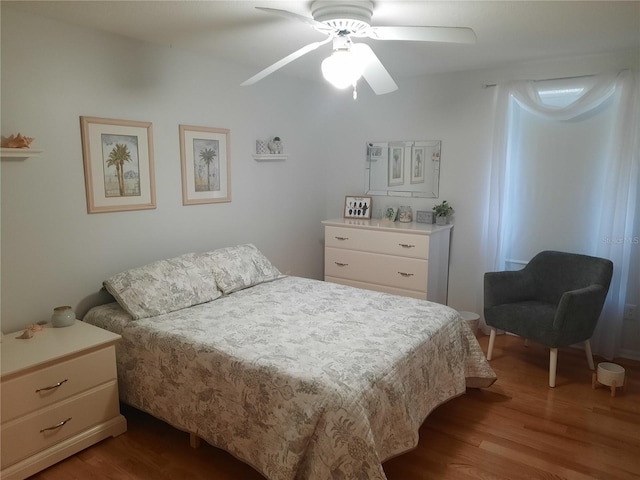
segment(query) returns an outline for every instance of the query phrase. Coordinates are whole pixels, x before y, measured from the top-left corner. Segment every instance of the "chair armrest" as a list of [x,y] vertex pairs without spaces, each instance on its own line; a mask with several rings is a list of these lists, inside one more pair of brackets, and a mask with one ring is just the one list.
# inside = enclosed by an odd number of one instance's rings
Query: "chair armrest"
[[562,296],[555,315],[553,326],[556,330],[572,331],[576,336],[583,337],[581,340],[588,340],[592,335],[604,305],[608,289],[599,284],[594,284],[587,287],[566,292]]
[[502,304],[518,302],[533,299],[535,294],[535,288],[533,278],[524,270],[510,271],[488,272],[484,273],[484,307],[486,308]]

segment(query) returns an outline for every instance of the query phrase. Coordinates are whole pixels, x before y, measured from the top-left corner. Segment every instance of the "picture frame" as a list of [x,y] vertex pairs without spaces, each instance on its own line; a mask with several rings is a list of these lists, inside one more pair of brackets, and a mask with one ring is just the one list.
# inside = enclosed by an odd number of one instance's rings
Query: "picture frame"
[[87,207],[88,214],[149,209],[156,209],[152,124],[148,122],[112,119],[86,116],[81,116],[80,121]]
[[404,146],[389,146],[388,167],[388,185],[391,186],[404,185]]
[[411,165],[410,184],[419,184],[424,183],[425,179],[425,163],[426,147],[422,146],[417,146],[413,145],[411,151]]
[[230,129],[216,128],[188,125],[179,125],[180,149],[182,180],[183,205],[190,205],[214,203],[231,202],[230,136]]
[[386,207],[385,211],[384,212],[383,217],[387,220],[394,222],[396,219],[398,211],[398,207]]
[[372,197],[368,196],[345,196],[344,214],[344,218],[352,218],[369,219],[371,218],[372,204]]
[[416,214],[416,223],[434,224],[435,222],[435,212],[431,211],[417,211]]

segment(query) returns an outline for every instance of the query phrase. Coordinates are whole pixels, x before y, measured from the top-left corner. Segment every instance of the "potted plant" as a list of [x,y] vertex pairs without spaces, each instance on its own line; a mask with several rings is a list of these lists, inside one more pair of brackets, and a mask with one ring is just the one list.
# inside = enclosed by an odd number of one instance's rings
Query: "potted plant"
[[436,217],[436,224],[440,225],[444,225],[449,223],[449,218],[454,214],[454,209],[450,206],[446,200],[439,205],[435,205],[433,209],[435,213]]

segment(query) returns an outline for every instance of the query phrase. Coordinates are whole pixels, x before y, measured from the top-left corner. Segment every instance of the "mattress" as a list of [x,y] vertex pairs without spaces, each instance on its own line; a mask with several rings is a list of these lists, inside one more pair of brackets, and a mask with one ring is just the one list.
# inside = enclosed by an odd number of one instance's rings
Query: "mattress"
[[455,310],[440,304],[309,279],[289,276],[229,294],[210,302],[153,317],[135,320],[116,303],[94,307],[83,320],[123,336],[116,348],[121,400],[233,454],[272,480],[315,479],[385,479],[382,462],[417,446],[419,427],[430,412],[444,402],[464,393],[466,388],[489,387],[496,379],[469,327]]

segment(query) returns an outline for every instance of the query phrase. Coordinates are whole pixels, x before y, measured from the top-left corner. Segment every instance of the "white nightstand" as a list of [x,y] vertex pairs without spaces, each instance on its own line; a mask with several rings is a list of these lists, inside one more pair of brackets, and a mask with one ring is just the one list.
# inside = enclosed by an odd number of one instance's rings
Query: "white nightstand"
[[0,344],[1,360],[1,476],[3,480],[23,479],[108,437],[122,434],[127,430],[125,418],[120,414],[115,357],[115,345],[121,336],[77,320],[71,327],[54,328],[49,325],[28,340],[15,339],[21,332],[4,335]]

